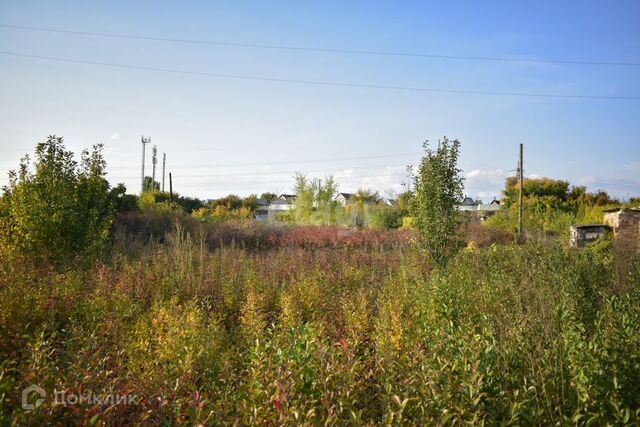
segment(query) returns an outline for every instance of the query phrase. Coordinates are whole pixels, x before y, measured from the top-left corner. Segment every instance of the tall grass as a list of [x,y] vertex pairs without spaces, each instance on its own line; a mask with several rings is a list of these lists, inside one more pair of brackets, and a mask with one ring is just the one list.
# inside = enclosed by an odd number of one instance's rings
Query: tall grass
[[[12,260],[0,266],[0,420],[4,423],[210,424],[327,425],[531,424],[640,423],[640,268],[629,259],[624,270],[606,241],[577,252],[558,246],[490,246],[479,249],[470,246],[443,270],[432,270],[409,244],[388,244],[400,235],[356,234],[343,237],[328,229],[279,231],[278,244],[245,247],[234,240],[213,245],[208,234],[179,227],[159,243],[137,245],[127,239],[129,250],[115,250],[109,259],[61,272]],[[132,393],[141,398],[135,404],[52,406],[49,401],[30,413],[20,407],[20,390],[32,382],[48,390]]]

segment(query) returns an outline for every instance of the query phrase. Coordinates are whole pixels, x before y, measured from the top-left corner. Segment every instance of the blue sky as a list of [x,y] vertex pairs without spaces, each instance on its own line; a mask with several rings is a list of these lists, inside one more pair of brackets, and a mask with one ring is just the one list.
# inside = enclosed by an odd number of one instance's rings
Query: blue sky
[[[640,194],[640,100],[538,98],[420,92],[229,79],[59,62],[0,55],[0,185],[7,183],[6,172],[48,134],[63,135],[68,147],[76,151],[100,141],[104,144],[111,182],[125,182],[131,192],[139,192],[140,134],[150,135],[161,153],[167,152],[167,170],[173,173],[175,191],[207,199],[223,195],[291,191],[293,171],[307,172],[309,176],[335,175],[342,192],[365,188],[400,191],[406,165],[418,163],[422,141],[446,137],[462,139],[461,165],[466,176],[466,193],[487,199],[499,194],[505,177],[515,168],[518,143],[525,143],[525,173],[529,176],[551,176],[594,189],[603,188],[622,198]],[[361,2],[122,2],[0,2],[0,24],[183,39],[341,49],[423,53],[445,55],[626,62],[640,63],[640,2]],[[464,90],[616,96],[640,96],[640,67],[462,60],[295,51],[148,41],[18,30],[0,27],[0,51],[99,62],[259,77]]]

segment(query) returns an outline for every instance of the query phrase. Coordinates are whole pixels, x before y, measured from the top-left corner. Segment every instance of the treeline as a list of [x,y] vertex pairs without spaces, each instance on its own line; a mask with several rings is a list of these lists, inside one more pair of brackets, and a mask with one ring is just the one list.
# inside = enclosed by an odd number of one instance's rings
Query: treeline
[[[544,178],[526,178],[523,183],[523,213],[525,230],[529,238],[538,239],[564,235],[568,233],[569,226],[573,224],[602,223],[604,210],[611,208],[638,205],[640,199],[630,199],[626,204],[611,196],[605,191],[588,192],[585,186],[570,186],[568,181]],[[519,187],[516,178],[507,178],[503,192],[502,211],[488,220],[486,225],[512,231],[517,228]]]
[[[38,256],[57,262],[82,254],[90,256],[101,251],[108,240],[117,214],[137,211],[169,214],[169,220],[176,215],[188,215],[202,222],[211,223],[254,218],[259,208],[259,201],[272,202],[278,198],[273,192],[242,198],[233,194],[208,202],[195,198],[158,191],[159,186],[147,177],[147,187],[155,190],[143,192],[140,196],[128,194],[122,183],[112,188],[106,178],[106,165],[100,144],[82,152],[79,160],[74,160],[74,154],[65,148],[62,138],[51,136],[36,146],[34,160],[25,155],[16,171],[12,172],[0,199],[0,251],[15,256]],[[414,192],[401,193],[391,204],[377,193],[363,188],[353,195],[345,206],[337,202],[338,186],[333,177],[319,179],[297,174],[294,181],[295,200],[290,210],[274,211],[273,219],[279,222],[300,225],[325,225],[383,229],[410,228],[427,229],[430,223],[436,228],[444,217],[431,200],[442,200],[440,186],[432,188],[423,184],[437,181],[443,184],[456,167],[446,164],[457,158],[453,150],[431,153],[422,176],[416,176],[413,189],[420,189],[420,197]],[[601,223],[604,209],[625,205],[602,190],[590,194],[585,187],[571,187],[567,181],[541,178],[524,180],[524,196],[525,228],[529,238],[545,238],[567,234],[569,225],[576,223]],[[484,223],[488,227],[512,233],[517,225],[517,182],[511,177],[506,182],[503,198],[503,209]],[[461,194],[462,182],[448,198],[451,210]],[[449,229],[464,222],[465,218],[455,219],[444,228]],[[433,230],[423,235],[435,235]],[[631,206],[640,200],[632,199]],[[164,234],[164,229],[155,234]]]

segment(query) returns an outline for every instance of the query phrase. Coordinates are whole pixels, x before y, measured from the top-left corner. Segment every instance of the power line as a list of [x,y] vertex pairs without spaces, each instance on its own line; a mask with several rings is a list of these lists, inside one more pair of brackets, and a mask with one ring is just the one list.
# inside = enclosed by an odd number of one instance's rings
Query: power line
[[[333,177],[338,182],[346,180],[372,178],[395,178],[399,180],[402,176],[395,172],[393,173],[385,174],[363,175],[359,175],[340,177]],[[258,183],[262,184],[281,183],[289,182],[293,183],[293,178],[282,178],[278,179],[264,180],[264,179],[236,181],[236,183],[243,184],[253,184]],[[228,184],[230,183],[208,182],[197,182],[181,181],[181,184],[195,187],[212,186],[219,184]],[[115,181],[121,179],[135,179],[138,177],[118,178],[114,178],[107,175],[106,179],[110,181]],[[399,173],[405,174],[404,170]]]
[[[417,152],[408,152],[406,153],[400,153],[384,155],[347,157],[339,158],[330,158],[310,160],[301,160],[303,161],[294,160],[275,162],[238,163],[232,164],[174,164],[173,168],[188,168],[192,169],[205,168],[245,167],[256,166],[268,166],[279,165],[302,164],[323,163],[362,160],[383,159],[412,156],[421,156],[425,153]],[[131,170],[136,169],[139,167],[133,165],[129,166],[110,166],[108,170]]]
[[[181,178],[221,178],[252,177],[264,177],[288,175],[291,177],[286,179],[293,179],[293,175],[298,171],[284,171],[280,172],[262,172],[264,173],[257,172],[221,174],[180,174]],[[315,171],[304,171],[303,174],[322,174],[328,176],[335,176],[343,172],[337,172],[331,173],[326,171],[319,170]],[[114,179],[134,179],[134,177],[129,175],[107,174]],[[353,170],[360,169],[358,170],[367,169],[375,169],[378,167],[364,167],[362,168],[352,167]],[[407,173],[403,170],[401,171],[389,171],[389,174]],[[398,169],[398,166],[394,167]]]
[[[208,174],[204,173],[200,174],[180,174],[181,178],[189,177],[190,178],[218,178],[250,176],[268,176],[289,175],[293,176],[295,173],[300,172],[304,174],[314,174],[335,175],[339,173],[344,173],[344,171],[340,172],[329,172],[326,170],[319,170],[301,171],[295,170],[260,172],[250,172],[230,173]],[[405,167],[401,165],[389,166],[384,165],[382,166],[349,167],[345,169],[357,170],[376,169],[390,168],[394,169],[403,168],[403,172]],[[114,174],[112,175],[121,178],[131,179],[134,177],[127,175],[120,175]]]
[[[325,163],[341,162],[346,161],[363,160],[384,159],[411,156],[421,156],[425,153],[415,152],[408,153],[401,153],[385,155],[367,156],[336,158],[330,159],[330,158],[310,160],[305,160],[299,161],[295,160],[274,162],[239,163],[233,164],[178,164],[174,165],[174,168],[179,168],[183,167],[192,169],[207,168],[243,167],[258,166],[289,165],[302,164]],[[125,166],[116,166],[109,168],[113,170],[117,169],[121,170],[132,169],[136,167],[132,166],[131,167]]]
[[278,78],[244,75],[204,72],[155,67],[113,63],[65,58],[28,54],[6,51],[0,51],[1,55],[53,61],[60,62],[101,66],[125,69],[129,69],[201,76],[219,78],[271,82],[301,84],[320,86],[328,86],[405,91],[439,93],[454,94],[502,96],[545,98],[574,99],[621,100],[640,100],[640,96],[583,95],[571,94],[536,93],[491,91],[452,89],[447,89],[401,86],[354,83],[326,81]]
[[140,40],[148,41],[220,46],[279,50],[324,53],[350,54],[374,56],[407,57],[411,57],[452,60],[482,61],[524,63],[542,63],[584,65],[617,66],[640,66],[640,62],[585,60],[551,59],[533,59],[509,57],[479,56],[450,55],[408,52],[327,48],[323,48],[281,45],[245,43],[159,37],[117,33],[79,31],[55,28],[12,25],[8,24],[0,24],[0,27],[9,29],[44,32],[77,35]]

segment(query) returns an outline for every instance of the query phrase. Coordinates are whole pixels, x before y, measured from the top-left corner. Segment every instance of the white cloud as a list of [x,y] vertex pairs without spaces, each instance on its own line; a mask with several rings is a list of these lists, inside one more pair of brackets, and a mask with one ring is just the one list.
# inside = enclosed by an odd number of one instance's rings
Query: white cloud
[[502,182],[505,178],[505,172],[501,169],[475,169],[470,171],[465,174],[465,178],[468,180],[488,180],[493,182],[498,181]]
[[476,169],[468,171],[464,174],[465,180],[465,193],[470,196],[475,197],[479,197],[482,199],[490,199],[494,197],[499,197],[504,186],[504,184],[507,174],[503,169]]
[[335,179],[346,178],[348,178],[354,176],[354,174],[355,170],[353,168],[349,168],[347,169],[346,169],[336,172],[334,176]]
[[640,181],[630,179],[618,178],[606,178],[588,175],[582,177],[577,180],[578,185],[586,186],[588,191],[596,191],[602,189],[615,197],[624,198],[632,197],[640,195]]
[[110,138],[112,140],[116,141],[120,139],[120,137],[119,133],[113,133]]
[[338,183],[341,191],[354,192],[359,189],[370,189],[375,191],[384,192],[388,190],[395,192],[399,192],[403,191],[402,182],[406,179],[405,166],[384,166],[372,168],[361,168],[356,171],[354,167],[335,172],[334,177]]

